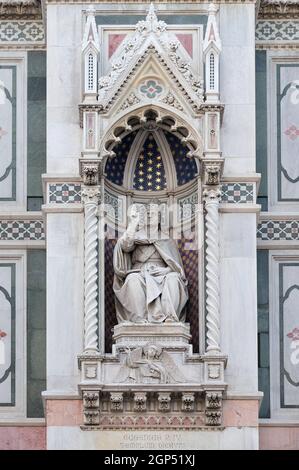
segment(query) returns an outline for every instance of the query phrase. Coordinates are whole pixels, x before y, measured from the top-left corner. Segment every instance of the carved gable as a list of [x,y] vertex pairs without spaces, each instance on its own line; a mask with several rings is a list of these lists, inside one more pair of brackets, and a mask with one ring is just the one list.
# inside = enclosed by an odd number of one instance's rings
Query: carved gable
[[[202,78],[194,71],[190,62],[190,57],[184,47],[174,34],[167,30],[166,23],[158,20],[153,5],[151,5],[146,20],[138,22],[134,33],[128,35],[116,52],[114,56],[109,74],[100,78],[98,86],[98,100],[104,111],[109,111],[113,106],[117,97],[117,111],[144,101],[148,102],[152,98],[158,99],[170,106],[175,107],[180,111],[189,102],[188,108],[195,109],[203,102],[203,89]],[[177,89],[177,93],[175,95],[173,89]]]

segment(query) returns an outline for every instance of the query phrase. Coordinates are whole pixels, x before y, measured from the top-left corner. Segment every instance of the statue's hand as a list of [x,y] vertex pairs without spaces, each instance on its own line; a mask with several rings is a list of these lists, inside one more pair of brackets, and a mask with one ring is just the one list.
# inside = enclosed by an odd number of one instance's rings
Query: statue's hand
[[165,275],[172,272],[170,267],[158,267],[150,271],[150,274],[154,276]]
[[140,214],[136,206],[137,205],[133,205],[130,212],[129,217],[129,225],[134,227],[138,227],[137,226],[140,220]]

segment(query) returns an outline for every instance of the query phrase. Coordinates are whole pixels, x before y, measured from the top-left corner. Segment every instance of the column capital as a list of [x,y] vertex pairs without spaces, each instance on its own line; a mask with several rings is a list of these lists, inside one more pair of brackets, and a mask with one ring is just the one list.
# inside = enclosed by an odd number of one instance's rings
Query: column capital
[[101,195],[100,186],[83,186],[82,191],[82,200],[84,204],[92,203],[97,204],[100,202]]
[[214,188],[210,189],[204,189],[203,194],[203,196],[205,204],[214,203],[218,203],[220,200],[221,192],[219,188]]

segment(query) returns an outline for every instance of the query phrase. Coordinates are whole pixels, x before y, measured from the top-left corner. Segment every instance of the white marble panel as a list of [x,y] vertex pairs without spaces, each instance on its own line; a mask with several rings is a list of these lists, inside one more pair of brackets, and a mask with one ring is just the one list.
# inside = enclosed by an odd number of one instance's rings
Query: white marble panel
[[226,156],[225,160],[224,165],[223,175],[226,176],[240,175],[244,175],[248,176],[251,173],[255,175],[255,170],[253,169],[254,163],[253,158],[249,156],[247,157],[240,157],[232,156],[234,157]]
[[[77,106],[81,101],[82,96],[81,87],[81,78],[80,74],[81,68],[81,56],[79,48],[69,47],[52,47],[47,50],[47,76],[48,80],[47,85],[47,99],[48,107],[60,107]],[[78,118],[78,107],[76,117]]]
[[221,130],[221,146],[223,157],[252,157],[252,167],[251,171],[255,171],[255,107],[253,104],[245,105],[232,105],[226,104],[223,119]]
[[235,428],[237,427],[226,428],[222,431],[125,431],[83,431],[78,427],[48,427],[47,432],[47,445],[48,449],[57,450],[69,449],[70,450],[137,450],[141,449],[150,450],[173,450],[177,451],[185,449],[192,450],[217,450],[221,449],[244,450],[254,450],[258,449],[258,429],[254,427]]
[[83,20],[81,5],[50,5],[47,11],[47,22],[48,26],[47,35],[47,99],[48,106],[47,111],[47,172],[78,174],[78,158],[81,152],[82,132],[79,126],[79,116],[78,105],[82,100],[81,77],[81,47]]
[[47,129],[47,171],[50,173],[60,173],[79,174],[79,168],[78,157],[80,156],[81,148],[81,139],[82,131],[79,126],[79,117],[78,106],[72,107],[53,107],[48,108],[47,117],[48,122]]
[[77,355],[82,352],[83,325],[83,214],[60,214],[47,214],[47,280],[48,286],[47,295],[47,390],[60,390],[67,391],[76,389],[78,376]]
[[226,380],[229,385],[229,390],[237,392],[256,393],[258,389],[257,378],[257,310],[256,287],[256,265],[255,256],[249,257],[241,256],[239,257],[236,249],[235,257],[221,258],[220,269],[220,306],[221,328],[221,343],[223,353],[228,354],[228,362],[225,374]]
[[228,46],[240,46],[255,47],[255,4],[229,4],[225,3],[220,5],[219,20],[220,35],[223,47]]
[[[256,249],[256,214],[240,213],[227,213],[221,214],[220,221],[220,246],[221,256],[224,258],[254,258]],[[253,284],[252,289],[256,288]]]
[[221,102],[228,104],[255,104],[255,51],[253,47],[228,46],[223,48],[220,57],[220,71],[221,69],[220,90]]
[[82,5],[75,5],[49,5],[47,9],[47,49],[49,50],[52,46],[69,47],[81,47],[81,43],[83,27],[83,18],[81,13],[82,9]]

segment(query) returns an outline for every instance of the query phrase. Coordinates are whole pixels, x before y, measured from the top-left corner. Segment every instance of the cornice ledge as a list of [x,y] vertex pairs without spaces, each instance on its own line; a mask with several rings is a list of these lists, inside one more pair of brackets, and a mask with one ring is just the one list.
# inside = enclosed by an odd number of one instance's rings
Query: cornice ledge
[[[151,3],[158,4],[162,2],[158,0],[152,2],[151,0],[144,0],[142,3],[141,0],[128,0],[127,2],[123,0],[46,0],[46,4],[107,4],[111,3],[118,4],[116,3],[122,4],[126,3],[131,4],[136,4],[140,3],[149,4]],[[222,3],[236,4],[239,3],[244,4],[248,3],[253,4],[257,3],[257,0],[213,0],[213,3],[219,4]],[[184,0],[163,0],[163,3],[183,4],[187,2]],[[188,3],[201,4],[207,4],[207,0],[188,0]]]
[[260,6],[258,14],[258,19],[272,19],[276,20],[283,19],[293,19],[298,18],[299,14],[299,0],[262,0]]
[[48,203],[50,204],[45,204],[42,206],[42,210],[43,216],[49,213],[79,213],[83,212],[83,204],[81,203],[69,204],[71,203]]
[[0,19],[4,20],[5,19],[15,20],[18,19],[24,20],[28,19],[33,20],[42,19],[42,15],[41,0],[0,0]]

